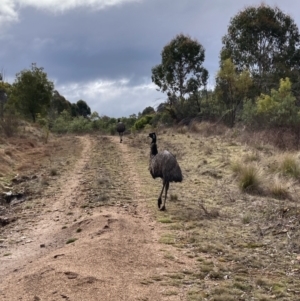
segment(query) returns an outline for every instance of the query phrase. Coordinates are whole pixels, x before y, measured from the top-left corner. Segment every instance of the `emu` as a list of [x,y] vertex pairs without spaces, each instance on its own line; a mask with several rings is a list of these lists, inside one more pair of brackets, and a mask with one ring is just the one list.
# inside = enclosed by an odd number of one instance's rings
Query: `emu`
[[[149,134],[149,136],[152,140],[150,150],[150,156],[149,169],[150,173],[154,179],[160,177],[163,182],[163,186],[160,194],[158,198],[158,208],[163,212],[166,208],[165,206],[170,182],[182,182],[183,178],[182,174],[181,169],[174,155],[169,152],[170,151],[165,150],[159,153],[157,149],[156,139],[156,135],[154,132]],[[162,205],[162,194],[165,189],[165,197]]]
[[118,119],[117,130],[118,134],[119,132],[120,139],[120,143],[122,143],[122,140],[123,134],[125,130],[125,125],[119,120],[121,119]]

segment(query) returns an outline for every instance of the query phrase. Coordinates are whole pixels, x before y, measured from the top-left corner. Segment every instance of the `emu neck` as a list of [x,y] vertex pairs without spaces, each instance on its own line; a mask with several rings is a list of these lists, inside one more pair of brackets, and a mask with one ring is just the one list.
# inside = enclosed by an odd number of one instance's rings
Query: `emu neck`
[[158,152],[156,143],[154,142],[152,142],[151,145],[150,156],[156,156]]

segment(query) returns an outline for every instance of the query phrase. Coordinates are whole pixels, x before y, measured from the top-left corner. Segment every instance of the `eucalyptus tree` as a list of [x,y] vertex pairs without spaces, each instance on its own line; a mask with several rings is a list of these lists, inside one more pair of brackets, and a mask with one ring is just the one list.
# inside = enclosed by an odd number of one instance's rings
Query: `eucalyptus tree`
[[161,63],[152,68],[152,82],[158,86],[158,90],[168,95],[167,108],[173,119],[178,119],[178,110],[176,110],[176,106],[185,102],[187,97],[194,94],[207,84],[208,75],[208,71],[202,66],[205,58],[205,51],[203,46],[196,40],[188,36],[181,34],[179,34],[164,47],[161,54]]
[[62,95],[61,95],[56,89],[53,93],[51,101],[51,108],[58,116],[62,111],[66,110],[70,112],[71,114],[71,103]]
[[262,3],[260,6],[250,6],[241,11],[230,20],[227,33],[222,40],[223,46],[221,52],[221,62],[230,57],[239,72],[248,69],[254,81],[255,94],[266,93],[270,92],[272,88],[277,87],[280,79],[281,78],[289,77],[296,84],[299,78],[300,60],[300,39],[298,27],[290,16],[284,13],[277,7],[273,8]]
[[154,114],[155,112],[154,108],[150,106],[147,107],[143,110],[141,114],[142,114],[142,116],[150,114]]
[[222,117],[230,126],[234,126],[236,118],[237,111],[239,107],[241,108],[244,100],[248,97],[248,92],[252,85],[252,80],[250,74],[248,70],[244,70],[239,73],[236,69],[231,59],[224,60],[220,69],[217,74],[216,79],[216,84],[215,93],[219,101],[220,105],[224,108]]
[[91,115],[91,110],[90,108],[84,100],[79,100],[78,102],[77,100],[76,106],[77,104],[78,112],[79,116],[88,117],[86,116]]
[[12,101],[17,110],[26,117],[30,117],[34,123],[36,120],[37,114],[44,116],[46,115],[50,104],[53,92],[54,86],[53,82],[49,81],[47,75],[48,74],[44,72],[44,68],[39,67],[34,63],[31,65],[31,69],[25,69],[18,73],[17,73],[15,81],[12,86],[12,90],[11,95]]

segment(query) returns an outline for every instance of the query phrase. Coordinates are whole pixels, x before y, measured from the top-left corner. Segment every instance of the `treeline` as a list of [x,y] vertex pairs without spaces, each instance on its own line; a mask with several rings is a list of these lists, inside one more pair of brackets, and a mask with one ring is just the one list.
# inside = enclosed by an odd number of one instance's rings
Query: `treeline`
[[188,125],[193,121],[209,121],[215,124],[222,123],[230,127],[241,126],[254,130],[276,129],[277,132],[293,134],[299,146],[300,136],[300,37],[298,28],[293,19],[278,8],[262,4],[258,6],[250,6],[237,13],[230,21],[226,34],[222,39],[222,47],[220,51],[219,69],[215,78],[215,84],[213,89],[207,88],[208,72],[204,67],[205,50],[201,43],[187,35],[179,34],[164,47],[161,53],[161,63],[152,68],[152,81],[166,97],[166,101],[160,104],[156,109],[155,114],[151,113],[146,116],[141,115],[135,126],[140,129],[148,123],[154,125],[161,123],[166,125],[179,124]]
[[[209,74],[204,66],[205,58],[205,50],[201,43],[187,35],[179,34],[164,47],[161,53],[161,62],[151,69],[152,81],[165,96],[165,101],[154,108],[146,107],[143,112],[122,118],[128,130],[139,130],[149,126],[182,124],[189,125],[193,120],[214,122],[216,124],[221,122],[230,127],[241,125],[257,130],[272,128],[288,130],[300,138],[300,37],[298,28],[293,19],[278,8],[262,4],[258,6],[249,6],[239,12],[231,19],[226,33],[223,37],[220,53],[219,70],[216,75],[214,88],[209,89],[207,85]],[[1,82],[0,99],[4,94],[8,97],[5,106],[1,108],[2,124],[6,117],[13,113],[47,125],[50,130],[57,132],[79,132],[99,130],[114,134],[117,119],[106,116],[100,116],[95,112],[91,112],[89,107],[82,99],[73,105],[56,91],[52,82],[48,80],[45,72],[34,64],[31,70],[25,70],[17,74],[15,83],[11,85]]]
[[161,63],[152,69],[152,80],[162,92],[166,93],[167,99],[158,109],[164,109],[175,123],[188,123],[194,118],[216,122],[222,122],[231,127],[241,123],[249,127],[259,129],[274,127],[281,128],[285,127],[299,132],[300,118],[300,40],[298,27],[290,16],[286,15],[277,7],[273,8],[263,4],[259,6],[250,6],[241,11],[230,20],[227,33],[222,39],[222,48],[220,52],[220,67],[215,79],[215,88],[210,90],[207,88],[208,72],[203,66],[205,58],[205,51],[202,45],[196,40],[182,34],[177,36],[163,48],[161,55]]

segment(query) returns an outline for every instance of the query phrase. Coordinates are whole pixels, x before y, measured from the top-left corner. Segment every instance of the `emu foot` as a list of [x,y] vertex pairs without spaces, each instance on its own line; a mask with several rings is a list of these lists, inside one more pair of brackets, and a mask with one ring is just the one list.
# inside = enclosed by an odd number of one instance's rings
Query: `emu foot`
[[165,211],[166,209],[164,204],[160,209],[160,211]]
[[162,201],[160,197],[158,200],[158,206],[159,210],[162,203]]

